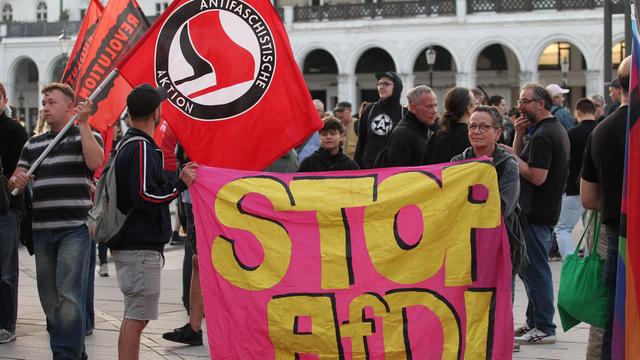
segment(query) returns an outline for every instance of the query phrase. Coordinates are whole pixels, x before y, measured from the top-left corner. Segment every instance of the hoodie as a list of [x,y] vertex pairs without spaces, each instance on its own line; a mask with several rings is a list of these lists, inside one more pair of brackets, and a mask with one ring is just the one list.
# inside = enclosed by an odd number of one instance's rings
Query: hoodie
[[363,112],[359,125],[358,140],[354,158],[360,167],[364,169],[373,168],[376,159],[379,153],[385,147],[392,130],[398,122],[402,119],[404,111],[400,102],[400,98],[403,88],[402,80],[393,72],[389,71],[376,78],[386,77],[390,79],[394,84],[392,95],[367,106]]

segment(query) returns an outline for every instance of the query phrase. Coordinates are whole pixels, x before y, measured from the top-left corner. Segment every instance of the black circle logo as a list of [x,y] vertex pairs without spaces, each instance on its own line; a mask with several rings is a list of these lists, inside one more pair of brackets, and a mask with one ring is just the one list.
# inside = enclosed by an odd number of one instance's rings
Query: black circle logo
[[217,121],[232,118],[249,110],[261,100],[269,87],[275,73],[276,61],[275,45],[271,31],[262,17],[253,7],[240,0],[198,0],[186,3],[178,8],[168,17],[160,30],[156,45],[155,64],[155,75],[156,83],[167,91],[169,101],[184,114],[194,119],[204,121]]

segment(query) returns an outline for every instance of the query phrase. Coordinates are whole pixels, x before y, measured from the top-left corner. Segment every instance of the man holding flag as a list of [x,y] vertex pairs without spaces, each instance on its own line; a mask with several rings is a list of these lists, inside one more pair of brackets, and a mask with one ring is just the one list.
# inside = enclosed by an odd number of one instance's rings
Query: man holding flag
[[[84,348],[86,313],[85,308],[90,251],[92,244],[86,224],[88,212],[92,205],[90,187],[93,170],[102,165],[103,145],[100,136],[92,132],[88,122],[92,102],[82,102],[74,109],[75,94],[68,85],[53,83],[42,88],[44,117],[51,130],[45,133],[31,138],[24,146],[16,169],[9,182],[9,191],[23,191],[29,182],[33,180],[33,241],[36,263],[38,294],[49,325],[50,344],[54,359],[86,359]],[[27,176],[27,169],[31,167],[45,148],[72,118],[77,111],[77,126],[72,126],[31,176]]]

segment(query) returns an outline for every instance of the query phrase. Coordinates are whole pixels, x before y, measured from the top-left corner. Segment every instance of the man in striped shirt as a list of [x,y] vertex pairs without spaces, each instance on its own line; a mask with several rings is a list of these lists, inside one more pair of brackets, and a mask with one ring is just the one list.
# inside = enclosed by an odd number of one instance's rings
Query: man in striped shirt
[[[41,92],[43,96],[42,104],[44,119],[50,127],[50,131],[31,138],[24,146],[16,169],[9,183],[10,189],[24,190],[29,181],[33,181],[33,238],[36,261],[37,283],[41,304],[46,315],[50,334],[50,344],[54,359],[86,359],[84,344],[86,311],[85,306],[91,242],[86,223],[88,212],[92,205],[90,188],[92,172],[103,163],[103,145],[100,136],[92,131],[87,121],[92,104],[87,101],[74,107],[75,96],[68,84],[52,83],[44,87]],[[77,125],[72,126],[55,146],[30,178],[26,173],[47,146],[76,112],[78,113]]]

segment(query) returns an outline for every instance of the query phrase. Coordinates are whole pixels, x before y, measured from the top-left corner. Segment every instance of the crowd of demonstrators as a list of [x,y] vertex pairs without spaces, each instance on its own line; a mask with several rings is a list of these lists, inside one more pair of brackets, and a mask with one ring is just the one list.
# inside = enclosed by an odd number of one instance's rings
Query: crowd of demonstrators
[[369,169],[374,167],[376,159],[385,146],[393,128],[402,118],[405,111],[400,102],[403,86],[401,79],[393,71],[388,71],[374,74],[377,80],[377,90],[380,98],[377,102],[367,105],[360,116],[359,123],[358,139],[354,159],[362,169]]
[[334,117],[325,117],[323,127],[318,131],[320,139],[320,147],[312,154],[300,162],[298,172],[314,172],[344,170],[359,170],[358,164],[343,153],[342,146],[346,131],[340,120]]
[[606,249],[606,253],[599,248],[597,249],[601,256],[605,257],[605,283],[609,292],[609,318],[605,329],[591,328],[589,339],[590,351],[592,342],[597,345],[593,347],[601,350],[601,359],[611,359],[611,343],[616,281],[618,249],[618,240],[620,233],[620,216],[624,175],[625,148],[626,138],[626,125],[629,96],[628,92],[630,80],[631,55],[623,60],[618,69],[617,76],[618,86],[620,90],[619,107],[597,125],[588,138],[586,144],[580,182],[580,197],[584,208],[600,211],[605,235],[605,244],[600,244]]
[[77,123],[66,132],[65,137],[44,160],[31,177],[27,175],[27,171],[57,134],[73,116],[75,95],[68,85],[53,83],[42,88],[43,115],[50,128],[49,132],[30,138],[23,149],[16,169],[9,183],[10,190],[17,189],[22,192],[33,179],[33,244],[36,261],[37,287],[41,303],[47,319],[51,347],[54,357],[74,359],[86,358],[84,343],[86,328],[86,312],[87,278],[89,270],[89,256],[92,244],[86,224],[88,212],[92,205],[91,194],[91,179],[93,170],[102,165],[103,158],[102,141],[99,135],[92,132],[88,122],[91,103],[83,102],[76,107]]
[[582,206],[579,194],[579,181],[583,160],[584,150],[588,137],[596,125],[596,108],[594,102],[587,98],[581,98],[576,102],[575,109],[575,117],[578,124],[570,129],[567,134],[570,142],[570,157],[569,170],[564,193],[562,196],[562,205],[559,219],[554,231],[558,242],[559,249],[562,259],[573,252],[574,248],[574,242],[571,234],[579,219],[584,218],[585,211]]
[[470,146],[467,125],[471,115],[476,107],[476,98],[471,90],[463,87],[456,87],[449,90],[446,94],[444,100],[444,112],[441,118],[441,127],[429,140],[425,151],[424,160],[424,164],[434,164],[448,162],[451,158]]
[[[351,103],[339,101],[329,114],[320,100],[313,100],[324,126],[296,148],[290,150],[264,170],[278,172],[313,172],[396,166],[418,166],[487,156],[496,168],[502,213],[512,248],[513,271],[523,280],[529,302],[524,325],[514,330],[515,344],[555,343],[553,284],[547,255],[555,232],[563,257],[575,246],[570,233],[586,209],[602,210],[606,241],[601,242],[599,252],[608,256],[607,281],[613,297],[622,178],[627,95],[629,63],[625,60],[609,90],[613,101],[617,95],[621,106],[604,119],[604,99],[598,95],[576,101],[575,122],[564,105],[566,90],[552,83],[546,87],[530,83],[522,88],[516,107],[507,112],[505,99],[499,95],[489,96],[480,88],[453,87],[445,94],[443,115],[438,118],[436,92],[421,84],[407,91],[407,110],[400,103],[403,85],[398,75],[391,71],[376,73],[379,101],[361,104],[356,124]],[[33,234],[40,301],[45,313],[54,358],[85,359],[84,338],[93,329],[93,286],[95,247],[84,224],[91,204],[91,172],[103,164],[102,139],[90,129],[87,121],[92,104],[88,102],[74,106],[74,94],[68,86],[56,83],[43,87],[42,133],[27,140],[26,131],[4,113],[0,114],[0,162],[7,190],[33,188]],[[126,97],[131,126],[119,144],[124,144],[116,160],[119,210],[130,214],[120,241],[111,247],[118,283],[124,299],[124,312],[118,344],[120,358],[138,358],[141,334],[150,320],[157,319],[164,245],[177,236],[178,222],[171,224],[169,204],[180,196],[186,233],[183,267],[183,302],[190,318],[186,325],[163,334],[165,340],[191,345],[201,345],[204,310],[199,274],[194,217],[187,187],[195,180],[197,165],[191,162],[179,145],[175,155],[176,139],[171,134],[157,145],[152,137],[161,119],[160,104],[167,94],[146,84],[136,88]],[[0,241],[0,343],[14,340],[17,306],[17,243],[23,201],[18,196],[5,203],[0,195],[0,225],[14,231],[2,231]],[[25,172],[75,112],[79,121],[30,178]],[[610,349],[611,327],[590,329],[589,354],[606,354]],[[527,253],[516,259],[511,241],[516,226],[521,230]],[[0,85],[0,105],[6,106],[6,94]],[[99,275],[103,276],[102,255]],[[526,222],[518,223],[521,213]]]
[[0,270],[0,344],[15,340],[15,330],[17,317],[18,295],[18,247],[20,235],[20,222],[24,209],[23,196],[13,197],[8,196],[8,180],[14,172],[20,156],[21,151],[28,138],[26,130],[17,122],[12,119],[5,88],[0,83],[0,230]]
[[437,98],[435,92],[430,88],[424,85],[420,85],[408,91],[407,95],[408,105],[408,111],[401,121],[394,127],[388,141],[385,149],[381,151],[376,162],[376,167],[409,166],[417,166],[423,164],[427,143],[432,133],[429,127],[435,122],[437,115]]

